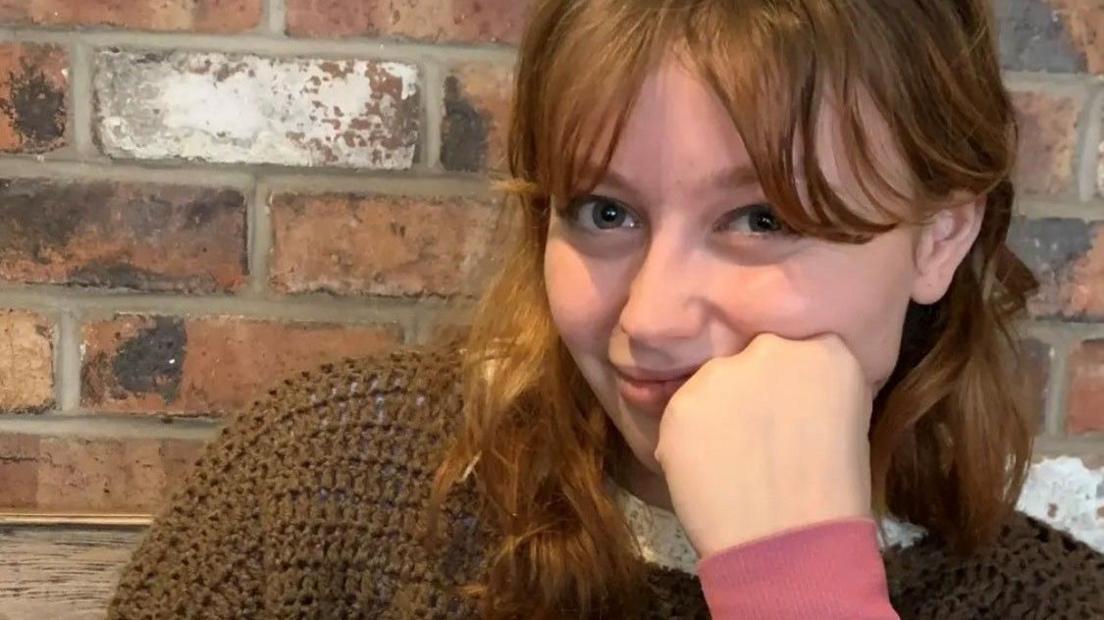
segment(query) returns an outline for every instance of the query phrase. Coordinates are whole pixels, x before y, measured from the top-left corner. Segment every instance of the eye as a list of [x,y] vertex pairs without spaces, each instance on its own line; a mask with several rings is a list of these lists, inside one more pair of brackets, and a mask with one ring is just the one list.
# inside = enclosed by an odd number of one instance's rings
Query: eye
[[640,222],[632,210],[617,201],[600,196],[590,195],[572,200],[564,209],[565,216],[575,226],[588,231],[595,231],[614,230],[624,228],[640,228]]
[[765,203],[758,203],[733,210],[725,215],[718,226],[719,231],[756,235],[792,235],[793,231],[788,227],[776,213],[773,207]]

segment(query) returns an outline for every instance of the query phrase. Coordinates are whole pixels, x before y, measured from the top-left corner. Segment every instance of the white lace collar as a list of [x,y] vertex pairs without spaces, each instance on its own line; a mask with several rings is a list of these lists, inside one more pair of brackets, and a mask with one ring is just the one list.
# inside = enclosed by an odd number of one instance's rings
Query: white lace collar
[[[1104,468],[1091,469],[1080,459],[1069,457],[1043,458],[1033,465],[1017,505],[1018,510],[1080,539],[1099,551],[1104,552]],[[624,513],[644,560],[653,564],[695,574],[698,557],[674,513],[648,504],[612,481],[606,480],[611,494]],[[889,518],[882,520],[881,547],[908,547],[927,533],[921,527]]]
[[[665,509],[648,504],[612,481],[607,481],[612,497],[623,512],[644,560],[651,564],[696,575],[699,556],[693,548],[685,531],[675,514]],[[925,535],[925,531],[917,526],[887,518],[882,523],[884,538],[880,532],[879,543],[882,548],[900,546],[906,548]]]

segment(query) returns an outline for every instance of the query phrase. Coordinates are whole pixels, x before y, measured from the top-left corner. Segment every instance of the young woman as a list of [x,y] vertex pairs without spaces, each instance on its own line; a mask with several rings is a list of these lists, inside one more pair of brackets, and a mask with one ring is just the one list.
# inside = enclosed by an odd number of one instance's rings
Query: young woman
[[[989,5],[977,0],[540,0],[521,48],[509,147],[513,246],[464,340],[331,365],[286,383],[224,431],[134,557],[111,608],[111,617],[622,618],[1083,618],[1104,616],[1104,559],[1084,544],[1013,511],[1029,458],[1034,425],[1017,392],[1014,324],[1035,281],[1005,245],[1013,198],[1014,116],[1000,77]],[[881,546],[877,526],[891,517],[923,528],[923,538],[909,547]]]

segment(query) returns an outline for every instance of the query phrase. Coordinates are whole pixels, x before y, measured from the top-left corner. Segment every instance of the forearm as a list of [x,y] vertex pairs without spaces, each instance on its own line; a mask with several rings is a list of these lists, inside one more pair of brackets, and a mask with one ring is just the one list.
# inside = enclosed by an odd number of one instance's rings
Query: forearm
[[843,620],[896,620],[898,616],[890,605],[884,567],[879,553],[874,522],[868,519],[849,519],[822,523],[778,534],[724,550],[702,560],[699,565],[699,574],[705,596],[713,618],[720,620],[767,618],[774,620],[794,619]]

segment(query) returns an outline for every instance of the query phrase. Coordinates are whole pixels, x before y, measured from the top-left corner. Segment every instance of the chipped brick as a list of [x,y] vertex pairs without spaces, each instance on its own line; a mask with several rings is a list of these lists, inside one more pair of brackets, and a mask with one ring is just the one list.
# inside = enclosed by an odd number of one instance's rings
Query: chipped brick
[[212,53],[174,52],[139,53],[109,50],[97,55],[94,85],[98,106],[95,125],[102,151],[114,158],[202,160],[207,162],[321,166],[391,170],[409,169],[416,161],[420,131],[421,109],[417,67],[403,63],[357,60],[283,59]]

